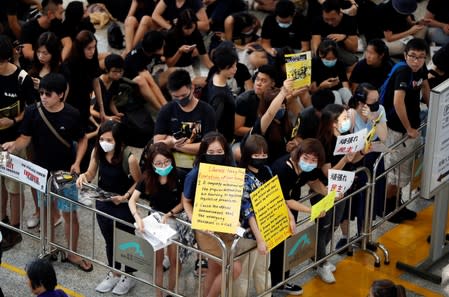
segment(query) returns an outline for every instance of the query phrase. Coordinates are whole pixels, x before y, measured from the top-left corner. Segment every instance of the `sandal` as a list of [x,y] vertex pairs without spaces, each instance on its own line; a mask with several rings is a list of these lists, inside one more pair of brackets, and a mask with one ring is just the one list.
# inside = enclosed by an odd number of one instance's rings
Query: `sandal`
[[[201,276],[204,277],[205,277],[205,273],[208,267],[208,261],[206,259],[202,259],[201,262]],[[198,258],[195,262],[195,266],[194,275],[198,277],[200,272],[199,273],[200,269],[199,259]]]
[[[77,262],[71,261],[67,255],[66,254],[62,254],[61,257],[61,262],[68,263],[72,265],[85,272],[91,272],[93,269],[93,264],[89,262],[84,259],[81,259],[81,260]],[[90,266],[87,265],[91,264],[90,265]],[[86,268],[87,267],[89,268]]]

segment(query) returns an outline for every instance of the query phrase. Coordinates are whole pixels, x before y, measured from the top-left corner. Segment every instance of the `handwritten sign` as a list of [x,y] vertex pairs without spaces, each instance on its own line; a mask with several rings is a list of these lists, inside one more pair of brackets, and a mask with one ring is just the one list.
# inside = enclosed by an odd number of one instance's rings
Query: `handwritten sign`
[[311,51],[301,53],[289,54],[285,55],[286,64],[286,73],[288,79],[293,79],[293,88],[298,89],[302,87],[307,86],[311,84]]
[[39,191],[44,192],[46,191],[48,171],[41,167],[19,157],[10,154],[9,156],[11,160],[6,166],[0,165],[0,174],[9,177],[13,178],[25,184],[26,184]]
[[235,234],[240,224],[239,221],[240,208],[243,191],[245,169],[233,167],[216,165],[201,163],[199,169],[192,221],[192,228],[195,229],[219,232]]
[[338,193],[344,194],[352,185],[354,180],[355,174],[355,173],[351,171],[347,171],[339,170],[329,169],[328,174],[328,192],[335,191]]
[[365,141],[367,133],[367,129],[365,128],[355,133],[346,135],[341,135],[337,137],[337,141],[336,146],[334,151],[334,155],[345,155],[345,154],[357,152],[363,149],[365,145]]
[[320,215],[323,211],[326,212],[333,207],[335,202],[336,193],[337,192],[333,191],[323,198],[317,203],[311,206],[311,214],[310,221],[313,221],[320,216]]
[[278,177],[275,176],[250,194],[253,208],[255,213],[257,224],[269,250],[273,249],[277,245],[282,242],[292,234],[290,228],[289,222],[288,209],[284,199]]

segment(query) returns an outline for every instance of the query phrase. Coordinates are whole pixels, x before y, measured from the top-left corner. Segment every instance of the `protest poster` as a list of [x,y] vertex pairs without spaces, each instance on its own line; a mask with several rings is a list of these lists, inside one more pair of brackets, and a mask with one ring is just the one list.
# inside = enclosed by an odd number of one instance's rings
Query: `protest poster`
[[288,209],[284,199],[279,181],[278,176],[275,176],[261,186],[250,194],[252,204],[256,218],[257,223],[263,238],[266,243],[269,250],[272,249],[291,235],[291,231],[289,221]]
[[326,212],[334,206],[336,194],[336,191],[331,191],[328,195],[321,199],[318,203],[314,204],[311,208],[311,212],[310,221],[313,221],[319,217],[322,212]]
[[349,153],[353,153],[357,152],[361,150],[365,147],[365,142],[367,133],[367,129],[365,128],[357,132],[346,135],[341,135],[337,137],[336,147],[335,147],[334,151],[334,155],[344,155]]
[[46,191],[48,171],[40,166],[36,165],[31,162],[11,154],[9,154],[9,161],[4,165],[0,165],[0,173],[5,176],[10,177],[19,181],[39,191],[44,192]]
[[351,171],[329,169],[328,174],[328,192],[335,191],[338,193],[344,194],[352,185],[355,177],[355,172]]
[[199,169],[194,205],[193,209],[192,224],[192,229],[236,234],[239,226],[239,218],[241,202],[243,191],[245,169],[236,167],[224,166],[201,163]]
[[285,63],[287,78],[289,79],[293,79],[293,89],[298,89],[311,84],[311,51],[305,52],[285,55],[285,59],[286,63]]

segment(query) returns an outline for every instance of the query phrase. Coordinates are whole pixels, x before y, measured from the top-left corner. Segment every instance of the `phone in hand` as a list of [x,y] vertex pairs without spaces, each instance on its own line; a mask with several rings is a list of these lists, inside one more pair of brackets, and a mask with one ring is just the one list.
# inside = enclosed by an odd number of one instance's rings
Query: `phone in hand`
[[196,46],[198,45],[194,44],[189,46],[189,50],[191,50],[195,48],[196,48]]
[[179,139],[183,138],[184,136],[184,135],[183,131],[179,130],[181,131],[178,131],[174,133],[173,132],[173,137],[178,140]]

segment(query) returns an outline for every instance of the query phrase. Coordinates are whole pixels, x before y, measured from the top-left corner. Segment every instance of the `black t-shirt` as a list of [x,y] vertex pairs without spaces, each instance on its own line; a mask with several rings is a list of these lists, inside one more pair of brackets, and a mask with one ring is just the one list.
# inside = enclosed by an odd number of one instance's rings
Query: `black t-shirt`
[[[231,91],[234,96],[238,96],[239,95],[245,91],[245,82],[250,79],[251,79],[251,75],[246,65],[245,65],[241,63],[237,62],[236,67],[237,65],[237,70],[233,78],[229,79],[228,78],[227,85]],[[206,81],[210,81],[215,73],[216,73],[218,69],[215,65],[210,68]]]
[[353,70],[351,74],[350,81],[352,83],[356,83],[360,84],[366,82],[370,83],[374,86],[379,89],[380,88],[390,72],[394,62],[390,61],[386,63],[382,63],[381,67],[374,67],[367,64],[366,59],[361,59],[356,65]]
[[[315,19],[311,28],[311,35],[319,35],[324,38],[331,34],[344,34],[348,36],[352,36],[357,35],[357,26],[355,17],[349,16],[344,13],[341,22],[335,27],[331,26],[324,21],[322,17]],[[343,41],[338,42],[343,45]]]
[[381,27],[382,31],[392,31],[393,34],[403,32],[408,30],[411,26],[407,20],[408,15],[404,15],[397,12],[392,5],[392,1],[388,2],[379,4],[378,8],[378,12],[382,17],[383,22],[379,22]]
[[116,164],[112,164],[105,160],[99,160],[98,182],[98,186],[102,189],[106,191],[120,195],[122,195],[126,193],[132,185],[134,183],[132,179],[128,177],[128,174],[124,171],[123,166],[121,161]]
[[449,2],[446,0],[429,0],[428,4],[427,5],[427,10],[433,14],[435,19],[440,22],[447,23],[445,24],[449,23]]
[[258,96],[256,95],[254,90],[249,90],[239,95],[236,100],[236,104],[235,113],[241,116],[245,116],[245,120],[244,127],[251,127],[255,124],[257,117],[257,113],[260,100]]
[[337,85],[330,89],[332,90],[337,90],[343,87],[342,82],[348,81],[344,64],[340,61],[338,59],[334,67],[328,67],[324,65],[320,57],[314,57],[312,60],[312,70],[311,81],[316,83],[317,87],[325,80],[332,77],[338,77],[340,81]]
[[[318,179],[319,175],[319,169],[315,169],[310,172],[302,172],[298,175],[295,171],[289,154],[287,154],[277,159],[271,166],[274,175],[278,175],[279,180],[284,198],[286,200],[291,200],[289,199],[298,200],[301,198],[301,187],[307,183]],[[291,210],[296,220],[298,212],[293,210]]]
[[395,111],[393,103],[395,90],[404,90],[406,93],[404,100],[408,119],[412,128],[417,129],[420,125],[420,100],[421,96],[420,93],[422,84],[424,80],[427,80],[427,69],[424,65],[418,72],[413,73],[409,66],[399,67],[392,76],[388,85],[383,104],[386,110],[387,122],[388,127],[397,132],[406,133],[406,131],[401,122],[396,112]]
[[[68,148],[59,140],[55,136],[49,129],[43,120],[35,104],[26,107],[23,121],[20,129],[20,133],[26,136],[31,136],[34,152],[34,162],[38,165],[50,171],[59,170],[69,170],[75,159],[75,155],[73,146]],[[84,135],[83,125],[79,125],[80,116],[78,111],[70,105],[65,102],[64,107],[61,111],[53,113],[48,112],[43,106],[42,109],[48,120],[59,134],[69,143],[80,140]]]
[[51,22],[50,28],[46,29],[40,26],[37,19],[34,19],[27,22],[22,26],[22,30],[20,40],[21,44],[31,44],[34,48],[40,35],[45,32],[49,31],[55,33],[59,40],[69,36],[69,34],[63,25],[61,21],[56,19]]
[[182,6],[181,7],[177,7],[176,0],[162,0],[166,6],[166,8],[162,15],[163,18],[169,22],[173,24],[174,23],[173,21],[178,18],[180,14],[183,10],[188,8],[192,9],[195,13],[196,14],[203,6],[203,4],[201,0],[186,0]]
[[[30,76],[26,75],[23,81],[19,81],[19,74],[22,69],[17,68],[15,72],[7,76],[0,75],[0,117],[12,118],[16,118],[24,109],[25,105],[31,103],[34,97],[34,89],[32,80]],[[0,129],[0,142],[2,143],[14,140],[19,136],[18,131],[19,125],[14,125],[6,129]]]
[[126,56],[125,61],[124,77],[131,79],[135,78],[141,72],[145,70],[149,70],[151,74],[153,68],[159,61],[158,57],[154,55],[146,55],[142,47],[141,42]]
[[[107,115],[111,115],[112,113],[110,109],[110,103],[115,95],[117,95],[119,91],[119,81],[112,81],[111,85],[107,89],[102,79],[99,79],[102,96],[104,109]],[[95,103],[95,110],[99,111],[99,107],[97,103]]]
[[[174,56],[178,50],[182,45],[195,45],[199,55],[203,55],[206,54],[206,49],[200,32],[196,29],[190,36],[185,36],[181,34],[178,35],[176,31],[172,31],[167,35],[164,50],[164,55],[169,58]],[[193,64],[193,59],[192,55],[193,51],[187,53],[183,53],[177,62],[174,66],[179,67],[184,67],[189,66]]]
[[223,87],[214,85],[212,78],[208,84],[207,96],[208,102],[213,108],[215,110],[216,124],[217,130],[224,135],[227,141],[230,142],[234,139],[234,126],[235,106],[235,102],[234,97],[229,88],[226,86]]
[[310,106],[306,108],[300,113],[300,122],[299,127],[297,132],[297,136],[301,137],[302,139],[311,138],[315,138],[317,135],[320,119],[316,114],[316,109],[312,106]]
[[301,49],[301,41],[310,41],[310,35],[307,24],[305,19],[302,15],[296,14],[293,19],[291,26],[287,28],[281,28],[278,24],[274,15],[270,15],[266,17],[264,21],[262,26],[261,37],[264,39],[269,39],[273,48],[281,48],[287,46],[289,46],[295,49]]
[[176,102],[172,101],[162,107],[158,114],[156,121],[154,135],[172,135],[176,132],[183,130],[183,127],[189,127],[190,131],[194,129],[198,132],[193,139],[193,143],[200,142],[203,136],[208,132],[215,131],[216,127],[215,122],[215,113],[212,107],[205,102],[199,101],[194,109],[190,112],[183,111]]
[[146,190],[145,187],[145,181],[141,181],[137,184],[136,189],[141,193],[140,197],[148,201],[149,201],[151,207],[156,210],[165,213],[167,213],[171,210],[177,205],[178,205],[181,200],[182,187],[179,182],[176,187],[171,190],[166,184],[164,185],[158,184],[159,190],[151,196]]

